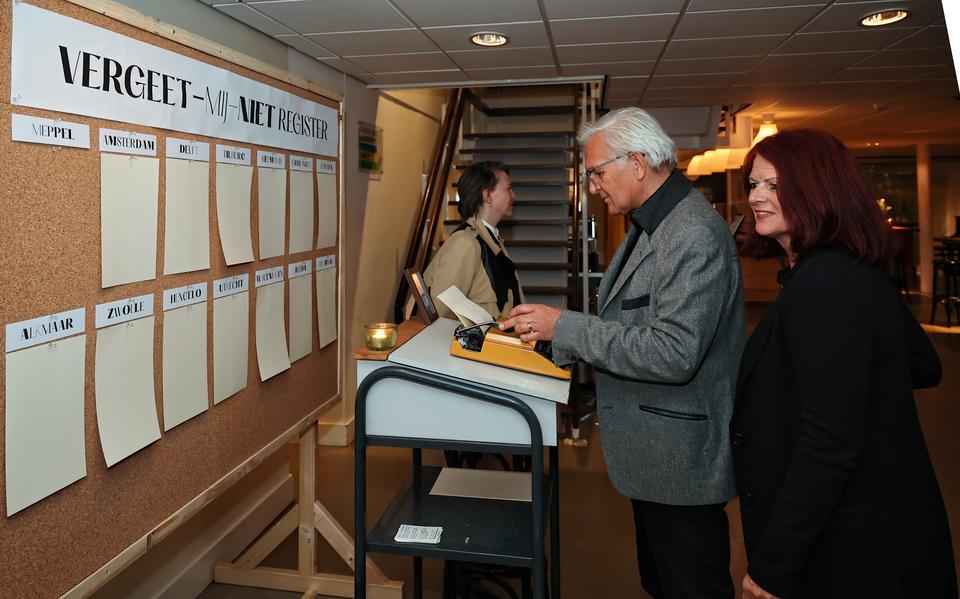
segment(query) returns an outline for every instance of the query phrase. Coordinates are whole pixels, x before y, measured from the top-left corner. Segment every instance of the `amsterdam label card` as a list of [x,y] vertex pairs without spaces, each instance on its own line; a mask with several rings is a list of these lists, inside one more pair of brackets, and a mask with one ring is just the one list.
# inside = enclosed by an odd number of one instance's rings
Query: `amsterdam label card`
[[157,156],[157,139],[155,135],[144,134],[105,128],[100,128],[99,133],[99,144],[101,152],[106,152],[147,156]]

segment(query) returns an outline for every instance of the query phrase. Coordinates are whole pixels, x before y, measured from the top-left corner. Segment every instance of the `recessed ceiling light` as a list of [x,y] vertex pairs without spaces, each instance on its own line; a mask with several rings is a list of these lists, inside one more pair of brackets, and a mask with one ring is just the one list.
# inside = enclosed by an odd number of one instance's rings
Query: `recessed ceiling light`
[[910,11],[905,9],[894,9],[879,11],[863,17],[860,21],[860,25],[866,27],[876,27],[888,25],[904,20],[910,16]]
[[476,32],[470,36],[470,40],[473,44],[484,47],[498,47],[503,46],[509,43],[509,38],[505,35],[498,32],[487,31],[483,32]]

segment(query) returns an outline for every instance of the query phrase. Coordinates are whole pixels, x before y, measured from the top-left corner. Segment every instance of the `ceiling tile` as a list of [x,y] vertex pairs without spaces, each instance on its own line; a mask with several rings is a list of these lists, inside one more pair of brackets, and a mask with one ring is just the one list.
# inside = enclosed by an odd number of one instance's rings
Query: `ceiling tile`
[[358,32],[306,35],[307,39],[314,41],[340,56],[351,55],[366,55],[381,54],[393,52],[423,52],[436,51],[436,46],[420,32],[414,29],[398,30]]
[[843,70],[830,77],[827,81],[908,81],[918,78],[930,70],[929,67],[880,67],[878,68],[852,68]]
[[739,73],[748,71],[762,58],[758,56],[752,57],[726,58],[705,58],[690,60],[662,60],[657,67],[657,74],[670,75],[707,73]]
[[595,63],[619,60],[654,60],[658,58],[663,45],[662,41],[645,41],[641,42],[564,45],[556,47],[558,57],[561,63],[566,64]]
[[814,83],[825,79],[836,73],[838,69],[834,68],[816,69],[804,69],[768,70],[761,71],[755,70],[737,77],[734,83],[739,84],[751,84],[774,85],[794,83],[801,83],[805,84]]
[[560,65],[564,76],[570,76],[633,75],[649,75],[652,71],[655,61],[630,61],[626,62],[595,63],[591,64]]
[[366,73],[365,70],[354,64],[350,61],[342,58],[322,58],[318,61],[342,72],[359,77],[372,74]]
[[895,86],[895,83],[879,81],[856,81],[852,82],[823,82],[813,85],[798,93],[803,94],[844,93],[848,92],[860,95],[881,91]]
[[765,97],[789,95],[800,91],[809,85],[805,83],[798,83],[770,85],[766,84],[751,83],[749,84],[735,84],[728,86],[721,95],[721,97],[732,96],[750,96]]
[[782,6],[795,6],[799,4],[815,6],[825,6],[828,2],[825,0],[692,0],[687,13],[722,10],[736,10]]
[[634,91],[639,92],[645,88],[649,80],[649,76],[623,76],[619,77],[612,77],[607,80],[606,90],[610,91]]
[[610,42],[623,42],[659,40],[666,40],[678,16],[674,14],[661,15],[563,20],[551,20],[550,25],[554,41],[557,45],[576,44],[588,44]]
[[717,85],[726,85],[730,83],[735,79],[736,75],[732,74],[709,74],[687,75],[666,75],[658,74],[651,80],[650,87],[693,87]]
[[383,0],[302,0],[295,2],[277,2],[249,0],[246,3],[299,33],[316,33],[373,30],[410,27],[410,23],[388,3]]
[[795,32],[821,8],[817,6],[792,6],[758,9],[687,13],[682,20],[674,37],[679,39],[714,38],[718,36],[718,32],[728,32],[733,36],[777,34],[786,34]]
[[642,108],[660,108],[687,107],[702,106],[710,103],[704,101],[704,99],[682,96],[684,97],[668,98],[645,99],[638,105]]
[[841,69],[852,65],[871,55],[871,51],[855,51],[849,52],[811,53],[801,54],[779,54],[767,56],[754,67],[753,71],[792,71],[814,69]]
[[516,22],[540,20],[541,16],[536,0],[485,0],[481,2],[439,2],[435,0],[392,0],[399,9],[421,27],[483,23],[489,23],[492,18],[499,22]]
[[277,40],[293,47],[305,54],[314,58],[328,57],[332,57],[335,55],[326,50],[319,45],[304,37],[299,35],[284,35],[275,37]]
[[449,57],[460,66],[466,69],[475,68],[518,67],[532,65],[540,65],[554,63],[553,55],[549,47],[516,48],[487,48],[474,50],[452,51],[448,53]]
[[[903,2],[860,2],[852,4],[836,4],[829,7],[802,31],[806,33],[852,30],[860,27],[859,22],[861,18],[877,11],[888,8],[904,6]],[[884,29],[925,26],[944,18],[940,2],[933,2],[928,1],[906,3],[913,12],[909,18],[899,22],[884,26]]]
[[467,72],[474,80],[483,81],[500,81],[506,79],[531,79],[555,77],[558,75],[555,65],[542,65],[540,66],[514,67],[487,69],[471,69]]
[[682,96],[701,97],[714,97],[724,91],[726,86],[712,86],[708,87],[670,88],[648,88],[644,94],[644,98],[678,97]]
[[876,51],[898,41],[910,33],[910,30],[901,28],[885,30],[881,29],[875,30],[860,29],[851,31],[820,33],[801,33],[790,38],[776,52],[785,54],[796,53],[828,52],[870,50]]
[[427,85],[437,83],[446,83],[466,80],[467,76],[457,68],[452,70],[416,71],[405,72],[385,73],[376,75],[377,82],[383,84],[394,84],[398,85],[415,84]]
[[423,28],[424,33],[434,40],[443,50],[475,50],[479,48],[468,40],[470,35],[478,31],[487,30],[497,31],[509,37],[509,47],[526,47],[547,46],[549,43],[544,25],[540,20],[536,22],[514,23],[504,23],[450,27]]
[[887,50],[874,55],[856,66],[861,67],[882,67],[905,66],[947,66],[952,65],[952,59],[949,47],[941,49]]
[[366,56],[348,56],[349,60],[371,73],[380,74],[385,72],[418,71],[449,69],[458,67],[447,56],[439,52],[431,53],[416,53],[404,54],[400,53]]
[[293,33],[292,30],[276,22],[250,7],[244,4],[217,5],[216,9],[245,24],[271,36],[281,34],[286,34]]
[[933,48],[948,48],[950,47],[946,26],[932,26],[923,29],[917,32],[894,45],[892,49],[910,49]]
[[783,33],[779,35],[745,36],[741,37],[710,38],[686,40],[672,39],[668,46],[662,58],[669,59],[699,59],[703,57],[712,57],[716,58],[727,57],[765,55],[789,37]]
[[921,79],[928,80],[941,80],[956,81],[956,70],[951,66],[949,67],[936,67],[921,77]]
[[594,0],[587,2],[580,0],[543,0],[548,20],[563,19],[575,19],[593,17],[654,14],[667,13],[679,13],[684,3],[684,0],[645,0],[641,2],[634,0]]

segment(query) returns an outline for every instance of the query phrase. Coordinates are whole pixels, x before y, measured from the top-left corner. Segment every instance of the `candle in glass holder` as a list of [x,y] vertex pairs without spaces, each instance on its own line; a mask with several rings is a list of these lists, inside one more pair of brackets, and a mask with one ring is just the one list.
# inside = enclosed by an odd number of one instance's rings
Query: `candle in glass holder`
[[392,323],[373,323],[365,326],[365,342],[368,349],[375,351],[385,351],[394,348],[397,342],[397,332],[396,325]]

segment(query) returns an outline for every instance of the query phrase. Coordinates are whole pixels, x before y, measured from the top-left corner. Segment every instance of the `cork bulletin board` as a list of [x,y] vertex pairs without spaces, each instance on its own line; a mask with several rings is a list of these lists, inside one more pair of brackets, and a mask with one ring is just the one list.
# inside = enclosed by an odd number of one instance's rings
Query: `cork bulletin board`
[[[338,245],[258,261],[257,168],[253,170],[250,219],[255,261],[228,267],[224,261],[217,225],[215,159],[210,153],[209,208],[210,269],[164,276],[164,143],[167,136],[209,143],[212,150],[218,143],[269,151],[339,162],[336,155],[312,154],[240,141],[15,105],[11,101],[12,2],[0,3],[0,93],[3,103],[0,118],[0,325],[82,307],[86,308],[84,403],[86,477],[12,515],[0,517],[0,578],[3,597],[55,597],[69,591],[300,422],[339,396],[338,341],[319,348],[316,297],[313,293],[312,351],[288,370],[261,383],[258,372],[254,325],[257,291],[251,282],[247,384],[241,392],[213,405],[213,299],[207,301],[207,336],[208,410],[161,435],[160,439],[107,469],[97,427],[94,372],[96,349],[95,305],[146,294],[154,295],[154,382],[158,419],[162,421],[162,290],[248,273],[253,280],[255,271],[336,254]],[[100,266],[100,156],[96,133],[103,127],[157,136],[160,172],[156,279],[102,289]],[[339,102],[294,84],[271,77],[64,0],[31,0],[29,4],[213,65],[338,111]],[[90,130],[90,150],[11,141],[11,113],[86,124]],[[0,387],[0,419],[5,418],[5,394]],[[5,504],[5,490],[0,477],[0,506]],[[289,299],[284,298],[285,322],[289,322]],[[0,359],[0,382],[4,379],[5,362]],[[314,239],[318,224],[314,208]]]

